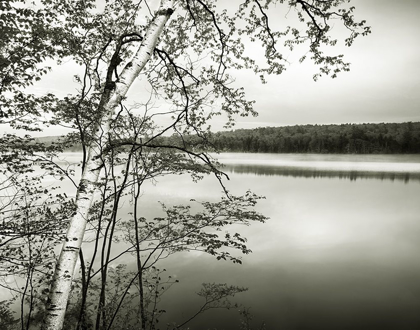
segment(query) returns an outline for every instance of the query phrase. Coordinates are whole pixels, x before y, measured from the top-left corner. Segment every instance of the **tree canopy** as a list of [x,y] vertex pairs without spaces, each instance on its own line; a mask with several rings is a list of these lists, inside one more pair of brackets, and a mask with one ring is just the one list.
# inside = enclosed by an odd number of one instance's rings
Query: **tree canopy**
[[[334,54],[333,47],[340,41],[350,47],[358,36],[371,33],[365,21],[356,21],[350,0],[263,0],[247,0],[232,2],[211,0],[109,1],[81,0],[43,0],[37,1],[13,0],[0,2],[2,35],[0,43],[0,123],[29,133],[50,126],[65,127],[73,131],[58,143],[47,147],[27,135],[5,134],[1,139],[2,189],[7,197],[0,206],[2,214],[1,245],[8,262],[6,268],[23,277],[25,285],[17,291],[22,297],[22,311],[25,299],[29,299],[29,316],[21,319],[22,327],[37,316],[44,315],[44,329],[62,329],[66,309],[70,302],[76,263],[80,259],[82,300],[77,324],[78,328],[87,326],[89,284],[95,275],[101,274],[95,325],[97,329],[111,329],[116,314],[107,314],[110,299],[107,293],[107,269],[112,260],[111,251],[119,223],[119,203],[124,196],[131,196],[133,208],[130,224],[138,235],[129,239],[139,267],[127,289],[138,278],[142,327],[153,326],[154,316],[146,316],[143,274],[150,269],[146,261],[156,252],[169,253],[183,248],[198,249],[222,259],[238,261],[223,249],[231,248],[247,253],[243,238],[238,233],[222,237],[200,230],[208,226],[216,229],[237,222],[264,221],[264,217],[251,210],[259,198],[248,191],[243,197],[231,196],[225,184],[226,176],[207,152],[216,150],[209,140],[211,121],[215,116],[226,118],[226,127],[232,127],[236,116],[256,115],[252,100],[247,99],[243,87],[234,82],[237,70],[252,70],[264,83],[268,74],[280,74],[288,67],[285,52],[304,48],[300,61],[312,60],[316,67],[314,80],[326,74],[334,78],[349,67],[342,54]],[[194,181],[210,173],[220,182],[225,195],[220,202],[213,204],[201,201],[201,210],[195,213],[186,207],[164,208],[166,215],[151,222],[138,214],[137,203],[143,182],[160,175],[189,173]],[[30,87],[39,83],[47,72],[64,61],[76,63],[81,71],[73,77],[79,86],[63,97],[50,93],[35,93]],[[96,242],[103,241],[100,273],[92,271],[94,257],[89,265],[85,264],[81,247],[87,230],[95,232]],[[81,144],[80,179],[74,177],[74,168],[59,162],[60,151],[77,143]],[[45,189],[45,178],[69,182],[76,192],[70,196],[59,185]],[[181,143],[159,144],[159,138],[169,134],[177,136]],[[56,239],[64,244],[58,261],[54,262]],[[339,21],[348,35],[334,35],[333,30]],[[36,312],[36,300],[44,301],[48,293],[47,305]],[[198,137],[197,144],[186,143],[186,137],[193,134]],[[238,292],[242,290],[215,286],[224,292]],[[146,250],[143,245],[153,240],[154,247]],[[122,293],[120,303],[113,301],[119,309],[126,294]],[[292,17],[285,24],[279,17]]]

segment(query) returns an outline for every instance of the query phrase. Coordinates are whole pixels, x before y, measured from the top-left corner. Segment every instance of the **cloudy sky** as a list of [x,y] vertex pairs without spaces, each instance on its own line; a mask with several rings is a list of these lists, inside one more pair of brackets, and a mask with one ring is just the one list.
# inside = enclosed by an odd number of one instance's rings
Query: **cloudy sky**
[[257,85],[247,86],[247,91],[255,98],[260,115],[256,120],[242,123],[245,127],[304,124],[311,124],[420,121],[420,21],[417,17],[420,13],[420,0],[353,0],[356,10],[356,17],[367,20],[372,27],[372,35],[358,39],[351,48],[342,48],[347,60],[352,63],[351,72],[341,74],[337,79],[323,78],[316,83],[311,79],[315,69],[309,64],[292,63],[286,72],[280,76],[271,78],[268,85],[262,86]]
[[[237,72],[237,84],[245,87],[248,97],[257,101],[256,108],[260,115],[256,118],[239,118],[236,128],[252,128],[264,126],[277,126],[301,124],[315,124],[366,123],[420,121],[420,21],[417,17],[420,13],[420,0],[352,0],[356,9],[355,14],[358,19],[365,19],[372,28],[372,34],[366,37],[358,38],[352,47],[337,46],[338,53],[343,53],[352,64],[350,73],[341,73],[337,79],[325,77],[316,82],[311,79],[316,70],[309,62],[300,65],[295,54],[290,54],[288,69],[281,76],[269,77],[267,85],[261,85],[258,78],[253,76],[251,72]],[[55,69],[36,89],[39,94],[48,91],[64,95],[70,92],[73,85],[72,76],[75,70],[74,64],[67,63]],[[282,13],[270,21],[291,19]],[[213,124],[215,130],[222,128],[222,122]],[[45,136],[58,133],[50,130]]]

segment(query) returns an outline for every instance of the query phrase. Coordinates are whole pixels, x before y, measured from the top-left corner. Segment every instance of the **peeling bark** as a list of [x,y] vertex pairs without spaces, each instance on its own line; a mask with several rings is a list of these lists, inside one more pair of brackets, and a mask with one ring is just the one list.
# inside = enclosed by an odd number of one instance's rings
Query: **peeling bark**
[[[93,141],[88,148],[88,155],[76,197],[77,209],[69,224],[66,236],[56,268],[47,304],[47,308],[42,330],[55,330],[62,329],[76,264],[85,231],[89,209],[92,205],[95,189],[100,176],[101,167],[100,150]],[[143,40],[132,60],[126,65],[119,77],[119,81],[115,82],[115,87],[102,101],[98,111],[102,114],[96,125],[95,133],[96,141],[100,141],[102,146],[106,141],[113,115],[115,111],[133,83],[149,60],[166,23],[174,10],[172,0],[161,0],[159,9],[150,23]]]

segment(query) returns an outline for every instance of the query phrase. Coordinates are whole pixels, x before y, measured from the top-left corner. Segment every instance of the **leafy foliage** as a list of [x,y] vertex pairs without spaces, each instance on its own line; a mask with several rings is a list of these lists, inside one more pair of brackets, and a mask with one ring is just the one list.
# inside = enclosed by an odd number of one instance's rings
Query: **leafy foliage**
[[[350,68],[341,55],[326,54],[338,41],[331,35],[333,22],[341,21],[349,35],[344,44],[350,46],[355,38],[370,32],[364,21],[356,21],[347,0],[321,1],[286,0],[242,1],[237,8],[221,8],[217,0],[160,1],[155,8],[146,1],[42,0],[31,3],[22,0],[0,1],[2,37],[0,41],[0,124],[27,131],[41,131],[47,126],[64,127],[71,130],[70,134],[50,146],[27,135],[23,137],[11,133],[0,137],[1,182],[0,229],[1,277],[14,276],[16,286],[6,285],[20,302],[20,326],[27,329],[45,315],[48,325],[54,329],[62,327],[67,298],[71,301],[66,323],[81,328],[110,329],[117,318],[123,319],[121,309],[133,284],[137,285],[138,321],[143,329],[155,327],[159,310],[148,307],[160,297],[160,271],[153,268],[160,259],[182,251],[197,250],[214,256],[219,260],[242,261],[231,251],[250,252],[245,239],[238,233],[221,232],[225,227],[264,221],[265,217],[252,209],[260,198],[247,191],[243,197],[232,196],[225,185],[226,175],[209,153],[215,149],[210,137],[211,120],[222,115],[227,127],[233,127],[235,116],[256,115],[252,100],[248,100],[243,89],[232,84],[237,70],[250,69],[264,82],[268,74],[281,74],[287,67],[284,52],[305,44],[312,60],[320,68],[313,78],[323,75],[335,75]],[[188,174],[195,181],[212,174],[221,185],[224,195],[219,202],[191,201],[190,205],[171,206],[163,205],[163,216],[148,220],[139,209],[142,185],[164,175],[179,175]],[[73,75],[79,90],[69,90],[64,98],[50,93],[32,93],[30,87],[37,84],[50,68],[66,61],[76,63],[80,70]],[[225,285],[208,285],[201,291],[207,302],[203,310],[244,289]],[[294,14],[293,27],[278,28],[269,17],[276,15],[278,3]],[[81,144],[82,156],[75,164],[69,164],[61,155],[64,149]],[[75,287],[72,278],[77,258],[80,262],[80,301],[69,294]],[[132,274],[122,267],[113,269],[120,258],[132,255],[137,268]],[[135,99],[128,92],[139,76],[144,84]],[[63,250],[54,272],[55,248],[59,240],[63,240]],[[92,240],[93,252],[86,255],[80,248],[83,239]],[[265,56],[250,56],[247,50],[258,43]],[[123,252],[115,252],[116,243],[127,245]],[[121,204],[130,201],[130,212],[122,211]],[[146,292],[151,285],[153,300]],[[46,309],[42,304],[50,292]],[[64,190],[70,186],[74,193]]]
[[5,300],[0,302],[0,323],[2,327],[2,329],[6,330],[10,330],[17,329],[17,324],[19,320],[15,318],[14,313],[9,309],[10,301],[5,301]]

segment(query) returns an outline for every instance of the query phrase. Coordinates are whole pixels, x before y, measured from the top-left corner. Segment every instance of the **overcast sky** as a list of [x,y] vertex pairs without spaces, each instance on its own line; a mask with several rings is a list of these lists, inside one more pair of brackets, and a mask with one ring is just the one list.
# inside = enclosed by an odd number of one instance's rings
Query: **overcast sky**
[[346,57],[352,64],[350,72],[341,74],[336,80],[326,77],[314,83],[312,77],[314,70],[312,66],[293,63],[283,75],[270,79],[268,85],[246,86],[248,92],[255,98],[260,115],[256,120],[241,124],[246,127],[283,125],[310,124],[420,121],[420,21],[418,17],[420,13],[420,0],[354,0],[356,17],[367,20],[372,27],[372,34],[357,40],[351,48],[342,48]]
[[[258,78],[253,76],[251,72],[239,72],[237,76],[237,84],[245,87],[248,97],[257,101],[256,108],[260,115],[256,118],[238,118],[237,128],[252,128],[264,126],[277,126],[301,124],[366,123],[420,121],[420,21],[418,17],[420,13],[420,0],[353,0],[352,4],[356,6],[355,16],[359,19],[365,19],[372,28],[372,35],[358,38],[351,48],[338,46],[338,53],[344,53],[346,60],[352,63],[350,72],[340,74],[337,80],[325,77],[314,83],[312,77],[316,70],[310,63],[299,64],[291,55],[291,62],[286,72],[279,76],[269,78],[267,85],[261,85]],[[63,95],[72,92],[72,79],[75,69],[74,64],[68,63],[54,70],[36,89],[39,94],[48,91]],[[283,12],[275,19],[280,21],[286,19]],[[217,130],[223,126],[220,122],[212,126]],[[60,134],[50,130],[42,135]]]

